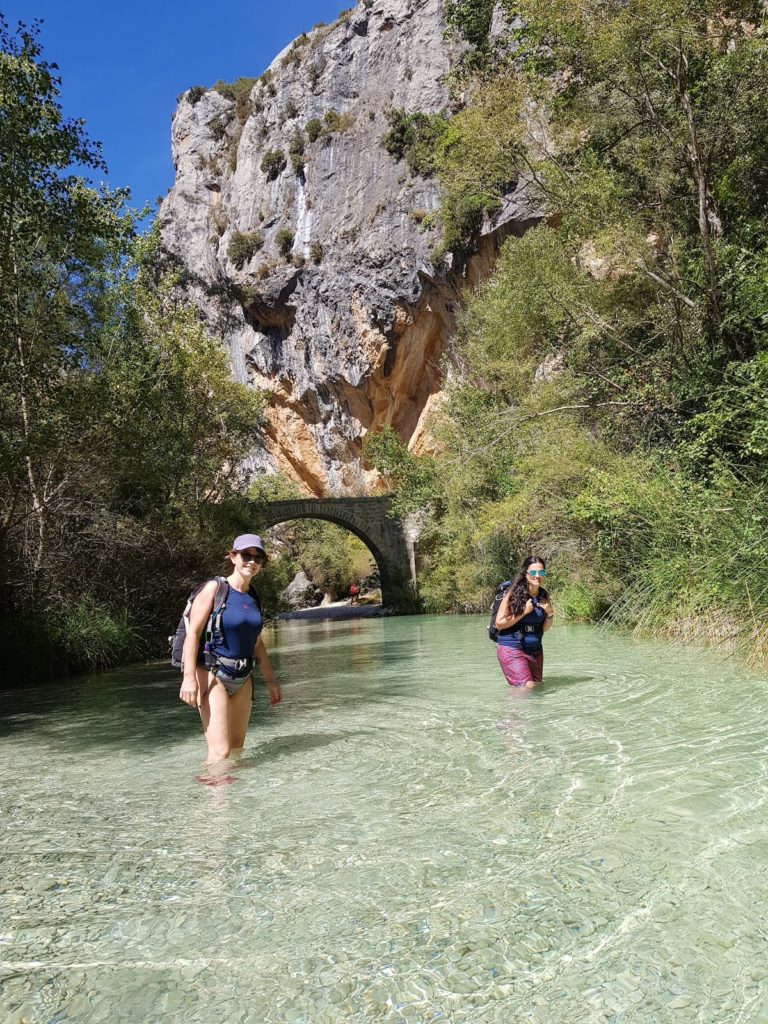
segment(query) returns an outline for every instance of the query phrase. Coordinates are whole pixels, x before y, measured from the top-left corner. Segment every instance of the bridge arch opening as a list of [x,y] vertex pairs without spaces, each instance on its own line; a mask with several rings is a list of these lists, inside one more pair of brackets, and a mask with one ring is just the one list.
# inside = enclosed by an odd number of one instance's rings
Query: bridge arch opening
[[263,531],[298,520],[318,520],[340,528],[358,539],[370,553],[378,572],[381,592],[381,603],[395,611],[413,611],[415,587],[413,552],[409,550],[402,523],[390,514],[392,495],[385,495],[380,497],[299,499],[254,501],[251,510],[253,522]]
[[282,613],[298,612],[323,606],[342,609],[351,605],[382,607],[381,565],[384,561],[382,553],[358,530],[325,515],[306,515],[299,518],[285,518],[263,530],[267,547],[276,556],[268,572],[273,568],[282,588],[277,596],[281,599],[279,607]]

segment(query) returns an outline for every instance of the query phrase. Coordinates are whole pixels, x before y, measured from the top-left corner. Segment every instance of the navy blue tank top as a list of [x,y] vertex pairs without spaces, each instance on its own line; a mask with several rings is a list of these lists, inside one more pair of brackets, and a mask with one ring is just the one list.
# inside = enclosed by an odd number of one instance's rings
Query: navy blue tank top
[[515,648],[531,654],[539,653],[542,649],[542,642],[543,626],[546,619],[546,614],[538,604],[539,596],[532,598],[535,608],[512,626],[498,633],[498,645]]
[[222,643],[212,645],[212,652],[222,657],[237,659],[251,658],[263,625],[262,615],[258,605],[250,593],[241,593],[230,586],[221,622]]

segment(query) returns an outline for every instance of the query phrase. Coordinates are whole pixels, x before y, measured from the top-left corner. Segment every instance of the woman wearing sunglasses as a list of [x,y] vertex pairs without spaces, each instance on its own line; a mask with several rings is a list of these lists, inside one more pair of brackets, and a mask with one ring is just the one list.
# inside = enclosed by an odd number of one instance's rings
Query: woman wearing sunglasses
[[513,580],[503,597],[496,616],[496,626],[498,630],[497,655],[504,676],[509,685],[518,687],[531,688],[542,681],[543,659],[542,635],[551,627],[554,611],[547,592],[542,585],[546,572],[545,560],[538,556],[531,556],[524,561],[522,569]]
[[[227,557],[233,571],[226,578],[227,588],[222,611],[213,608],[219,586],[217,578],[208,581],[197,594],[191,606],[183,656],[184,674],[180,692],[180,699],[199,709],[208,750],[208,764],[221,763],[243,747],[252,705],[254,661],[258,661],[272,705],[280,703],[281,695],[261,634],[263,624],[260,603],[251,586],[267,559],[261,537],[246,533],[236,538]],[[204,647],[200,641],[205,631]]]

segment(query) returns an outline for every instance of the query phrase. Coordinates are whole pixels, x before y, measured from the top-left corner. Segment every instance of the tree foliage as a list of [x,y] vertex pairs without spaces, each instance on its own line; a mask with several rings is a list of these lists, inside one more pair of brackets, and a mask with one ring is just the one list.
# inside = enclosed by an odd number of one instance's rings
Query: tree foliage
[[180,301],[172,272],[160,272],[155,236],[138,237],[125,192],[98,191],[72,169],[104,170],[99,147],[89,141],[82,123],[62,117],[56,70],[42,58],[37,26],[12,32],[2,22],[0,62],[0,327],[5,357],[0,365],[0,608],[5,622],[1,639],[7,664],[16,664],[13,646],[18,642],[27,669],[36,669],[30,651],[54,668],[102,666],[152,648],[172,620],[185,591],[219,559],[223,536],[242,525],[238,509],[238,466],[257,435],[262,398],[232,381],[226,357],[193,310]]
[[[490,38],[491,7],[482,0],[462,0],[447,6],[451,26],[473,46],[454,79],[458,109],[435,148],[446,249],[462,256],[493,223],[511,190],[530,212],[529,230],[504,242],[495,273],[469,300],[460,318],[442,426],[444,453],[434,465],[446,501],[426,532],[424,589],[433,607],[483,607],[490,584],[532,547],[553,557],[552,576],[572,614],[593,617],[610,607],[615,619],[661,629],[670,586],[685,587],[684,623],[707,622],[717,636],[724,602],[749,589],[753,623],[767,620],[768,568],[768,536],[759,509],[766,484],[765,336],[768,289],[766,270],[768,71],[765,12],[760,4],[703,0],[521,0],[502,4],[507,29]],[[687,559],[696,568],[697,584],[680,577]],[[730,556],[718,551],[717,533],[728,541]],[[751,627],[743,626],[741,643],[754,643]],[[669,551],[669,573],[659,570]]]

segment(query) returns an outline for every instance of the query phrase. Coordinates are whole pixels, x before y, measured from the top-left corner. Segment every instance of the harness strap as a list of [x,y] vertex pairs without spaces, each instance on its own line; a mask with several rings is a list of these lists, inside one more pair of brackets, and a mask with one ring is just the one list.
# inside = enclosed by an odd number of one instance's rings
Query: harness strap
[[254,660],[252,657],[237,659],[221,656],[207,649],[205,649],[204,656],[205,663],[208,668],[219,666],[237,671],[241,671],[250,670],[254,664]]

